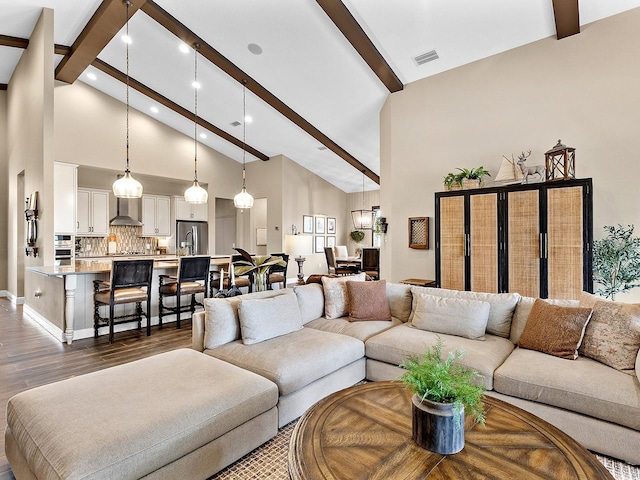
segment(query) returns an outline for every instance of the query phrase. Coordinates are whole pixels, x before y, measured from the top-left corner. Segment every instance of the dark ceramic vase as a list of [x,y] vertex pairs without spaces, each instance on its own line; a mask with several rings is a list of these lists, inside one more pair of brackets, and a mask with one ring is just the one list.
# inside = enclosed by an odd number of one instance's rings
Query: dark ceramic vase
[[464,411],[455,412],[453,403],[440,403],[427,400],[421,401],[419,395],[412,395],[412,427],[413,439],[419,446],[435,453],[446,455],[460,452],[464,446]]

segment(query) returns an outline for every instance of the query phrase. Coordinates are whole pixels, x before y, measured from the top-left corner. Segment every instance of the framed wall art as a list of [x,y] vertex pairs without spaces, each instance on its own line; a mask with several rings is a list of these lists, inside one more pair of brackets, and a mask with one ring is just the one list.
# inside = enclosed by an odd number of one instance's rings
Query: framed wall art
[[313,232],[313,224],[314,226],[313,220],[313,216],[309,215],[303,215],[303,233],[308,233],[312,234]]
[[335,235],[336,233],[336,219],[333,217],[327,217],[327,234],[331,235]]
[[318,253],[322,253],[324,252],[325,242],[325,237],[323,236],[315,236],[315,252]]
[[408,219],[409,248],[416,249],[428,249],[429,247],[428,243],[429,233],[429,221],[428,217],[412,217]]
[[315,233],[318,234],[325,234],[325,227],[326,217],[322,216],[316,216],[315,219]]
[[326,239],[326,246],[329,247],[335,247],[336,243],[336,237],[334,236],[327,236]]

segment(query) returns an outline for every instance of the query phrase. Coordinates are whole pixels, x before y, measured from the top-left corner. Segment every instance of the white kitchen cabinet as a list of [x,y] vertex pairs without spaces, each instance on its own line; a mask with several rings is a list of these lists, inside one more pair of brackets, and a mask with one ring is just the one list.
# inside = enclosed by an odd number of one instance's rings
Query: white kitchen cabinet
[[107,236],[109,232],[109,191],[77,188],[76,228],[76,234],[80,236]]
[[185,201],[183,197],[175,197],[175,204],[176,220],[208,221],[208,204],[192,204]]
[[76,232],[76,199],[77,177],[77,165],[58,162],[54,162],[54,234],[74,235]]
[[141,218],[143,223],[142,232],[142,236],[171,236],[171,202],[170,197],[165,196],[147,195],[143,195],[141,205]]

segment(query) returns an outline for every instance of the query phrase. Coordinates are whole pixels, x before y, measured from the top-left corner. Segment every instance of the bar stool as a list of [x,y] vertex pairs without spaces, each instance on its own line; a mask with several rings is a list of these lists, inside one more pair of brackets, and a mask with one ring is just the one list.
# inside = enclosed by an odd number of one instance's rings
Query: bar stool
[[[94,337],[98,338],[98,328],[108,324],[109,328],[109,343],[113,343],[114,337],[114,325],[137,321],[139,331],[143,314],[147,320],[147,337],[151,332],[150,328],[151,314],[151,287],[154,259],[134,260],[113,260],[111,269],[110,282],[94,280]],[[115,317],[115,305],[126,304],[135,303],[135,313]],[[109,318],[100,316],[99,307],[109,305]],[[141,303],[146,301],[146,314],[142,309]]]
[[[196,305],[204,306],[195,300],[195,295],[202,292],[206,298],[207,294],[207,285],[209,277],[210,263],[211,259],[210,256],[185,256],[180,258],[177,276],[159,275],[159,326],[162,327],[163,317],[167,312],[176,314],[176,328],[181,328],[181,313],[187,311],[194,314]],[[164,305],[164,297],[176,296],[176,307],[169,307]],[[191,295],[190,304],[184,308],[181,307],[181,295]]]

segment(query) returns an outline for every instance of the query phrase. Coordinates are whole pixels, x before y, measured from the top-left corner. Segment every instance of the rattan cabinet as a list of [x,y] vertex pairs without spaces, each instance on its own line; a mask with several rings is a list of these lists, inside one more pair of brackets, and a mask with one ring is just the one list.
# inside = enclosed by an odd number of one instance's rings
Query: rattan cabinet
[[591,254],[593,237],[592,212],[592,179],[573,180],[435,193],[436,281],[438,286],[444,288],[490,292],[517,292],[532,297],[577,298],[581,290],[593,291]]

